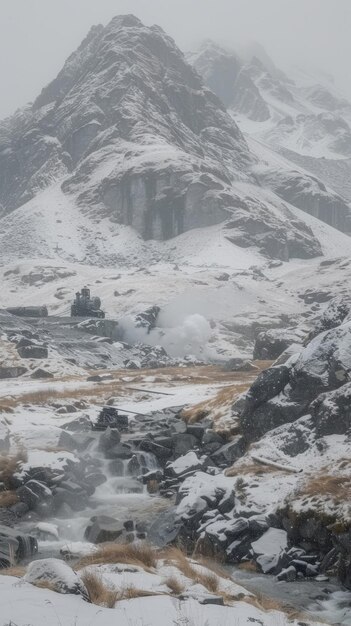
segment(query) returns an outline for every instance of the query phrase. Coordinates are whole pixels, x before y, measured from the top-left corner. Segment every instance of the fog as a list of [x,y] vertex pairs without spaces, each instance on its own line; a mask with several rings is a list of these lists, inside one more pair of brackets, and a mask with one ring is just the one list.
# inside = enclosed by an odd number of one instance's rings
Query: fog
[[337,84],[351,97],[351,74],[349,68],[349,60],[351,56],[351,0],[0,0],[0,73],[1,85],[0,118],[10,114],[17,108],[34,99],[45,84],[57,74],[67,57],[79,44],[93,24],[101,23],[106,24],[115,14],[134,13],[148,25],[157,23],[173,36],[182,49],[191,49],[204,38],[211,38],[233,47],[255,41],[261,42],[277,64],[284,67],[291,64],[317,67],[335,76]]

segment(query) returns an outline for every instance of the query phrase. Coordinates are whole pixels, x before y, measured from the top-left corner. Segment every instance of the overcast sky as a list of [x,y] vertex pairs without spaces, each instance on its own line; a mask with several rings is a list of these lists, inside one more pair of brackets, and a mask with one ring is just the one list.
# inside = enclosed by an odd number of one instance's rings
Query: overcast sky
[[326,71],[335,75],[337,81],[351,97],[351,73],[350,69],[351,49],[351,0],[0,0],[0,77],[1,83],[0,118],[12,113],[17,108],[34,99],[44,85],[55,77],[67,57],[79,44],[93,24],[101,23],[106,24],[115,14],[134,13],[148,25],[157,23],[173,36],[182,49],[192,49],[201,39],[209,37],[233,46],[247,42],[260,41],[277,64],[292,62],[315,65]]

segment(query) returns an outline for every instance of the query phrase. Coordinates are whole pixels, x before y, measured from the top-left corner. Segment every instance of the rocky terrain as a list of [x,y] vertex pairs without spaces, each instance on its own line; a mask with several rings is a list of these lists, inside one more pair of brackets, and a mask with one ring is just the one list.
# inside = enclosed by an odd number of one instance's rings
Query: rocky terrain
[[[5,623],[26,626],[55,620],[61,624],[181,624],[256,623],[266,626],[313,623],[351,624],[350,397],[351,278],[349,182],[351,105],[323,82],[315,84],[309,75],[282,73],[259,46],[238,55],[207,41],[197,53],[185,56],[159,26],[146,27],[133,15],[115,17],[107,26],[94,26],[55,78],[29,106],[0,123],[0,278],[2,288],[0,318],[0,575],[1,616]],[[105,318],[72,318],[69,311],[75,292],[85,285],[100,299]]]

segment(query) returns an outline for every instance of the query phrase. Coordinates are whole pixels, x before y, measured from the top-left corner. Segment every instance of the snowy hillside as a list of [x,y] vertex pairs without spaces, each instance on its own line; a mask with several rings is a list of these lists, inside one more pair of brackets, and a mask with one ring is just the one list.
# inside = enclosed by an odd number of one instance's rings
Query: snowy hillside
[[[210,41],[205,41],[197,52],[189,54],[187,58],[204,78],[205,82],[222,100],[244,134],[252,138],[259,144],[264,144],[316,176],[349,201],[351,197],[348,184],[351,150],[351,104],[336,88],[331,79],[319,73],[290,67],[285,73],[278,69],[261,46],[252,46],[238,53],[225,49]],[[349,224],[339,223],[336,227],[348,232]],[[311,201],[307,201],[304,208],[311,211]],[[309,196],[316,206],[316,200],[313,193]],[[346,202],[339,198],[344,204],[344,213],[350,212],[345,206]],[[322,210],[318,216],[325,220]],[[333,211],[326,208],[325,214]]]

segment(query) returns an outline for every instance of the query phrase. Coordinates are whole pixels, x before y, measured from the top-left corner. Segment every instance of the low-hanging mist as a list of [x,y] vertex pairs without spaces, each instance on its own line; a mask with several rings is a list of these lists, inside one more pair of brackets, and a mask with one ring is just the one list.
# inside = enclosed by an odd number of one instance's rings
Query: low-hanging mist
[[136,327],[133,318],[129,317],[123,318],[120,323],[123,333],[123,340],[131,344],[140,343],[156,346],[162,346],[170,356],[177,357],[194,356],[198,358],[205,359],[209,358],[210,352],[208,344],[212,333],[210,324],[204,316],[198,313],[194,313],[176,321],[172,319],[166,314],[161,314],[158,323],[157,327],[149,332],[147,327]]

